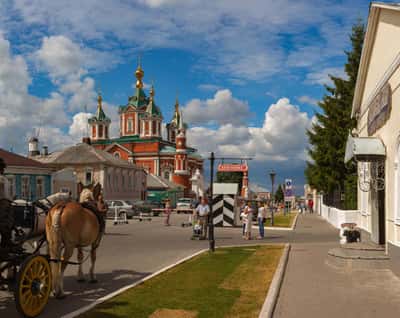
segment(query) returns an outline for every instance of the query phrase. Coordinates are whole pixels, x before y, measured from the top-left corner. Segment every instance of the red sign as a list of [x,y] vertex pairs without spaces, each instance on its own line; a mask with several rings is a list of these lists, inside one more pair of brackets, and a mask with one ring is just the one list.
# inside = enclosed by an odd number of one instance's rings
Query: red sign
[[218,167],[218,172],[246,172],[248,171],[248,167],[247,164],[219,164]]

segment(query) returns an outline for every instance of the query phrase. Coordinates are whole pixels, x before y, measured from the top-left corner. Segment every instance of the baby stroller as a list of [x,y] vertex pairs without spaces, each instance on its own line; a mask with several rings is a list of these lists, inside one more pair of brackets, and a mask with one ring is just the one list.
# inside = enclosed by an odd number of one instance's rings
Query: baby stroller
[[193,229],[192,240],[198,239],[198,240],[202,238],[202,227],[198,219],[193,225]]

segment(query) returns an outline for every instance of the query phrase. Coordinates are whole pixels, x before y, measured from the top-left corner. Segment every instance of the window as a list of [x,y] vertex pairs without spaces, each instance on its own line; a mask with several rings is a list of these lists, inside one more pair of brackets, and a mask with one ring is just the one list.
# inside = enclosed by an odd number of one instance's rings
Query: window
[[155,135],[157,134],[157,123],[158,122],[154,121],[152,123],[152,134]]
[[92,128],[92,138],[95,139],[96,137],[96,126],[93,125]]
[[169,171],[165,171],[164,174],[164,178],[168,180],[170,179],[170,172]]
[[39,199],[43,198],[45,197],[44,180],[42,177],[37,177],[36,182],[36,198]]
[[129,118],[127,122],[128,130],[128,132],[132,132],[133,130],[133,119],[131,118]]
[[88,170],[87,170],[85,174],[85,185],[88,185],[92,183],[92,171]]
[[116,158],[120,158],[120,153],[118,152],[114,152],[114,155]]
[[103,138],[103,127],[104,126],[100,125],[98,127],[98,136],[99,138]]
[[27,176],[23,176],[21,179],[21,195],[22,199],[26,199],[26,200],[30,199],[30,178]]
[[147,121],[145,121],[145,135],[149,135],[149,122]]
[[11,197],[12,198],[16,195],[15,186],[15,177],[13,176],[7,176],[7,177],[9,184],[9,194]]
[[105,126],[105,138],[108,138],[108,126]]

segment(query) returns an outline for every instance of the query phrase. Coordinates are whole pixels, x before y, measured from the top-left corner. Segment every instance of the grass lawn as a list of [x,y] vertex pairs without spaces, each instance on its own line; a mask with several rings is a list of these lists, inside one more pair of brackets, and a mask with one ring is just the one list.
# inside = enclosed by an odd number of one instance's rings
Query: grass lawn
[[[291,227],[297,214],[295,211],[294,213],[290,213],[286,215],[282,214],[284,213],[274,214],[274,227]],[[268,218],[265,223],[265,226],[271,226],[271,220],[272,219]]]
[[236,317],[249,318],[258,317],[277,266],[284,246],[248,246],[244,247],[225,248],[217,249],[214,254],[206,252],[151,279],[96,307],[92,310],[80,316],[87,318],[91,317],[102,318],[132,317],[137,318],[145,317],[156,318],[187,318]]

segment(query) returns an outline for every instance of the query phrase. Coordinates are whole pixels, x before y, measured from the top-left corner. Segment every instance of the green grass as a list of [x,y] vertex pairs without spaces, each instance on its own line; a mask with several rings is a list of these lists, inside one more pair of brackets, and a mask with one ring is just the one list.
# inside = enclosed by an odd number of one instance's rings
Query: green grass
[[[280,213],[278,214],[274,214],[274,227],[291,227],[297,214],[298,213],[290,213],[286,215],[282,214],[284,213]],[[271,226],[271,220],[272,219],[268,218],[265,223],[265,226]]]
[[268,288],[283,250],[283,246],[253,246],[249,247],[241,247],[217,249],[214,254],[208,252],[204,253],[117,296],[81,316],[88,318],[92,317],[101,318],[133,317],[138,318],[151,316],[155,311],[166,309],[191,311],[196,313],[195,317],[201,318],[224,317],[257,317],[267,293]]

